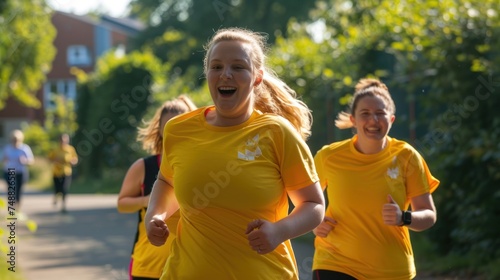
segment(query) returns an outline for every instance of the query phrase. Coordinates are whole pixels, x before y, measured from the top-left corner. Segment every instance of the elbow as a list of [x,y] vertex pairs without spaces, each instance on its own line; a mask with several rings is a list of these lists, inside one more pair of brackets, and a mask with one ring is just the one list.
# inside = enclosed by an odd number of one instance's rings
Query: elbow
[[315,228],[324,220],[325,210],[325,204],[324,199],[322,202],[318,203],[317,204],[314,208],[315,215],[314,216],[314,224],[315,224],[314,228]]
[[128,213],[124,207],[123,207],[118,203],[117,207],[117,211],[120,213]]
[[134,211],[130,211],[130,210],[120,198],[117,202],[117,211],[120,213],[131,213]]

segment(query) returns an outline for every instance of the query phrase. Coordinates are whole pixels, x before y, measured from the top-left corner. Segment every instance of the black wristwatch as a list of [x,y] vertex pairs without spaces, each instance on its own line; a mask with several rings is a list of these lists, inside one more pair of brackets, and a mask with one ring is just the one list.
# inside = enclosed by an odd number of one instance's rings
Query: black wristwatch
[[410,225],[412,221],[412,212],[410,211],[402,211],[402,223],[401,227],[402,226]]

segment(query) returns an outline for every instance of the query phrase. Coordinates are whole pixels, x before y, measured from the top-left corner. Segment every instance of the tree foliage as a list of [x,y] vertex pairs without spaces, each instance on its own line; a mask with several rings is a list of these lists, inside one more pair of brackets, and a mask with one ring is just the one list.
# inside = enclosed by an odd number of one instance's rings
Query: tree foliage
[[56,33],[51,21],[51,16],[50,11],[43,0],[30,1],[26,0],[5,0],[0,5],[0,109],[5,106],[5,101],[10,97],[29,107],[40,108],[40,101],[35,97],[34,92],[39,89],[51,67],[51,63],[55,55],[55,49],[52,43]]
[[25,124],[22,129],[24,133],[25,138],[24,142],[30,146],[35,156],[45,157],[53,147],[59,144],[60,136],[61,134],[66,133],[73,136],[77,128],[75,107],[73,100],[68,100],[62,95],[55,94],[52,98],[54,102],[55,107],[46,109],[46,118],[43,124],[36,122]]
[[223,0],[219,1],[189,0],[176,1],[172,0],[132,0],[131,5],[131,14],[149,23],[149,27],[138,39],[136,43],[137,47],[150,47],[156,55],[164,61],[169,61],[173,67],[173,75],[181,74],[186,77],[185,82],[190,84],[193,89],[202,84],[202,72],[203,46],[217,29],[224,27],[242,27],[269,34],[269,41],[272,43],[276,37],[286,33],[286,24],[291,17],[300,20],[305,20],[311,7],[315,6],[314,1],[286,0],[267,1],[263,0]]
[[79,87],[77,101],[78,105],[77,112],[78,129],[75,136],[74,144],[81,159],[78,169],[82,175],[99,178],[105,167],[126,167],[139,156],[140,147],[135,141],[136,127],[141,124],[141,120],[152,100],[152,94],[157,83],[162,84],[164,67],[152,54],[135,52],[121,58],[116,58],[111,51],[99,60],[95,72],[89,75],[82,72],[78,72]]

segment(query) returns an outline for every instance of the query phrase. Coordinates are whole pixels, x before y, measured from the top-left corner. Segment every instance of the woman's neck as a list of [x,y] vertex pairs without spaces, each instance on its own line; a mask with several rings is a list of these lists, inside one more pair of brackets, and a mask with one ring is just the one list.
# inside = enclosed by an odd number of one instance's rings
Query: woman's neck
[[246,114],[234,117],[229,117],[223,116],[216,111],[216,109],[211,109],[213,110],[208,111],[206,115],[206,120],[210,125],[222,127],[236,126],[245,122],[250,118],[253,112],[253,110],[249,110]]
[[388,141],[386,136],[382,140],[378,141],[364,141],[360,139],[359,140],[359,136],[354,144],[356,150],[363,154],[375,154],[380,152],[386,148]]

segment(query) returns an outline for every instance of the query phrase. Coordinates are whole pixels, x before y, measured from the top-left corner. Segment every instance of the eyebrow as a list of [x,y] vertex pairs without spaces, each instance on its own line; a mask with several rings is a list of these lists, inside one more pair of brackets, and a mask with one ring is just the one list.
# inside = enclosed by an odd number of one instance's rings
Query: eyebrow
[[[235,60],[231,60],[231,62],[241,63],[244,62],[242,63],[247,63],[247,64],[250,62],[244,59],[233,59]],[[209,60],[211,61],[209,62],[220,62],[223,60],[218,58],[214,58]]]

